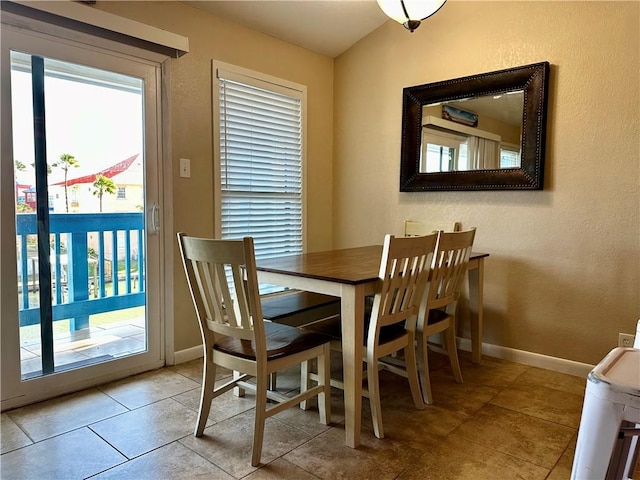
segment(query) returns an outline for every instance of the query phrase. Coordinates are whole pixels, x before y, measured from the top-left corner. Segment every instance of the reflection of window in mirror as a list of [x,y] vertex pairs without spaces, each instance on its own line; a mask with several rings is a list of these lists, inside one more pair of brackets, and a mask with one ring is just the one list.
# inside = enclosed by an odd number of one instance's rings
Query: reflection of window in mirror
[[456,171],[468,169],[467,143],[467,136],[448,132],[440,131],[432,128],[426,127],[424,133],[422,144],[422,150],[420,170],[422,172],[430,173]]
[[423,133],[421,141],[421,150],[420,173],[438,173],[454,171],[465,171],[507,168],[517,168],[521,166],[519,145],[504,141],[500,135],[478,129],[456,124],[450,121],[427,115],[424,119]]
[[503,142],[500,147],[500,168],[520,168],[521,165],[520,150],[519,146],[515,144],[505,143]]
[[[497,136],[476,130],[477,135],[470,135],[464,131],[457,131],[466,129],[467,127],[462,128],[456,127],[452,130],[442,128],[429,124],[423,128],[420,173],[436,173],[456,171],[465,171],[502,168],[501,161],[501,138]],[[430,118],[429,122],[441,123],[446,121]]]

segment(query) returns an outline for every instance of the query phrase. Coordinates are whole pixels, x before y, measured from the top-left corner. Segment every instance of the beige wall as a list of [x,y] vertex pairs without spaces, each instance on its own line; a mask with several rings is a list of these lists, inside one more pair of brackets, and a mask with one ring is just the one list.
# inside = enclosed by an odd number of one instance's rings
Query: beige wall
[[[400,233],[402,219],[462,220],[463,225],[479,227],[475,249],[490,252],[486,275],[486,342],[594,364],[615,344],[618,332],[632,332],[640,315],[639,72],[639,2],[456,2],[452,1],[411,35],[391,20],[335,60],[315,54],[174,2],[99,2],[96,7],[190,37],[190,53],[171,63],[171,85],[175,231],[209,235],[213,233],[212,190],[211,58],[221,60],[308,85],[308,246],[310,251],[380,242],[385,232]],[[458,192],[398,193],[402,87],[544,61],[551,62],[550,104],[548,124],[545,191],[526,192]],[[175,249],[175,349],[180,350],[199,344],[199,336]],[[177,158],[192,158],[192,179],[178,179]]]
[[[309,252],[331,248],[332,237],[333,59],[323,56],[242,27],[177,2],[135,2],[97,2],[97,8],[189,37],[190,52],[182,57],[171,61],[171,139],[172,145],[174,232],[183,231],[193,235],[212,236],[214,223],[213,206],[211,59],[219,60],[302,84],[308,87],[307,183],[307,245]],[[175,350],[180,351],[202,343],[195,318],[176,244],[174,244]],[[191,179],[178,178],[178,162],[181,157],[191,159]]]
[[[485,276],[485,341],[489,343],[594,364],[616,344],[618,332],[633,333],[640,314],[640,141],[639,53],[640,2],[450,2],[412,34],[390,20],[337,59],[335,66],[334,246],[346,247],[380,242],[386,232],[401,234],[401,220],[460,220],[464,226],[477,226],[476,250],[490,252]],[[399,193],[398,189],[402,88],[410,86],[533,63],[548,60],[551,65],[545,191]]]

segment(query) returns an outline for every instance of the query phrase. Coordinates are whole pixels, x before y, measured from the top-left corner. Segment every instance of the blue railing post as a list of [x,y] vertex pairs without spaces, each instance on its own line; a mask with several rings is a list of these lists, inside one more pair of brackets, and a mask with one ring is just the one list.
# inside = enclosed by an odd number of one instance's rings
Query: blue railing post
[[55,240],[55,280],[56,300],[56,304],[58,305],[62,304],[63,298],[62,291],[63,283],[61,279],[62,268],[60,260],[61,252],[61,237],[59,233],[54,234]]
[[28,262],[28,258],[27,235],[23,233],[20,237],[21,248],[20,252],[21,268],[21,275],[23,302],[22,309],[27,309],[30,307],[29,302],[29,285]]
[[[70,303],[89,299],[88,252],[87,233],[73,233],[67,236],[69,244],[67,247],[68,257],[68,273],[69,277],[68,282],[69,301]],[[70,330],[74,331],[89,327],[89,315],[84,315],[70,318]]]

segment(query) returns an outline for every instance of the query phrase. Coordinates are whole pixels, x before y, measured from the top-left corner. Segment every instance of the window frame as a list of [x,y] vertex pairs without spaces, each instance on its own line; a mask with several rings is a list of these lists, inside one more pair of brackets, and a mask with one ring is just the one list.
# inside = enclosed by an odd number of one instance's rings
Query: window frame
[[301,205],[302,222],[301,226],[302,238],[302,251],[306,253],[307,245],[307,177],[306,173],[307,155],[307,87],[297,83],[223,62],[215,60],[212,63],[213,135],[214,211],[214,238],[222,238],[222,186],[220,135],[220,126],[219,73],[225,78],[286,95],[298,94],[301,99],[301,182],[302,186]]

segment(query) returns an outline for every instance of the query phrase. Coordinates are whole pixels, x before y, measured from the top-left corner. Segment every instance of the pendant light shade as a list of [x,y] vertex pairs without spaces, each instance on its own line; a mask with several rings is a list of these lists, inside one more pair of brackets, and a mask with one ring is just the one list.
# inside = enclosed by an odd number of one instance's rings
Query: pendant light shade
[[378,5],[386,15],[399,23],[403,24],[406,28],[412,32],[419,26],[422,21],[436,13],[444,4],[447,0],[377,0]]

